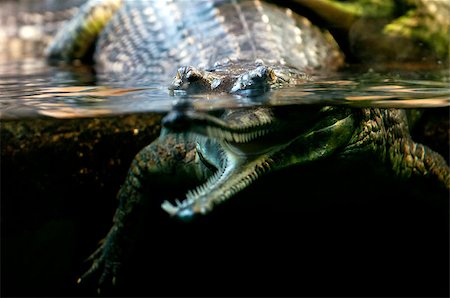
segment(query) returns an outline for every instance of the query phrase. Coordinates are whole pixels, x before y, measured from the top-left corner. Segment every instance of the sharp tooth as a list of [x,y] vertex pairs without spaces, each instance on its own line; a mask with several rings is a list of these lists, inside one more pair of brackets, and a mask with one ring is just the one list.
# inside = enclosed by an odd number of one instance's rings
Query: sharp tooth
[[233,136],[232,135],[234,134],[230,133],[232,132],[226,131],[226,138],[228,141],[232,141],[233,140]]
[[165,211],[171,215],[175,215],[179,210],[179,208],[173,205],[168,201],[166,200],[161,204],[161,208]]
[[195,188],[192,192],[194,197],[198,197],[199,193],[199,192],[198,188]]
[[213,132],[214,134],[212,135],[216,138],[220,138],[223,134],[220,130],[221,129],[215,128],[214,127]]
[[186,195],[188,197],[195,197],[196,196],[195,191],[196,190],[189,190]]

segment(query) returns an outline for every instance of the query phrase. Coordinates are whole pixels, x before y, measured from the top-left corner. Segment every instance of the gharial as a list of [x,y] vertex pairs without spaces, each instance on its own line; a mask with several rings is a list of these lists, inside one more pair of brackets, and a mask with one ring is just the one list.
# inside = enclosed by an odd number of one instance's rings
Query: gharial
[[[367,155],[376,156],[381,163],[389,164],[395,174],[404,177],[417,176],[436,181],[442,188],[450,188],[449,168],[443,157],[426,146],[416,143],[410,138],[405,110],[372,108],[356,109],[339,106],[311,106],[271,107],[263,106],[227,110],[219,117],[186,109],[176,109],[164,118],[162,135],[136,155],[125,182],[118,194],[119,204],[113,220],[114,224],[99,248],[90,258],[93,262],[91,267],[79,280],[84,280],[95,273],[100,273],[100,283],[115,282],[124,252],[129,240],[126,236],[135,228],[132,224],[136,211],[145,200],[152,199],[143,191],[148,185],[162,183],[169,185],[177,180],[192,180],[200,186],[187,192],[186,198],[174,203],[165,200],[160,206],[172,216],[186,218],[210,212],[218,203],[228,199],[266,173],[326,158],[349,158]],[[98,72],[118,76],[124,80],[144,77],[150,73],[171,74],[178,68],[170,88],[177,92],[224,92],[246,96],[255,96],[270,89],[299,84],[309,79],[307,74],[321,69],[331,70],[341,66],[344,58],[330,34],[317,29],[305,18],[288,9],[260,1],[151,1],[91,0],[80,11],[61,31],[47,51],[49,59],[53,61],[94,60]]]

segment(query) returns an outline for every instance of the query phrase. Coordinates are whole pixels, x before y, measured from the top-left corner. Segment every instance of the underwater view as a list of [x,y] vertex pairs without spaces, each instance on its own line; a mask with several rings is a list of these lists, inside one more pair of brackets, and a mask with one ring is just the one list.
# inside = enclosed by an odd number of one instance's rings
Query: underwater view
[[1,293],[4,297],[188,296],[411,297],[449,297],[450,99],[450,4],[443,0],[296,0],[286,1],[224,0],[173,1],[165,0],[1,0],[0,7]]

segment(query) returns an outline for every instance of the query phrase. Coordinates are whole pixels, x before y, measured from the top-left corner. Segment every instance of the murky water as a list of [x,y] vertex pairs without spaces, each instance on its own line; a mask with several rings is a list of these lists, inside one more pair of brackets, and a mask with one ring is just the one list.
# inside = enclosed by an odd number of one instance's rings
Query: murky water
[[[170,82],[170,77],[149,76],[149,80],[124,83],[97,75],[89,67],[61,68],[46,65],[44,60],[30,59],[25,61],[0,64],[0,110],[2,119],[6,119],[36,116],[46,116],[60,118],[90,117],[131,113],[154,112],[167,112],[181,97],[170,93],[167,87]],[[434,66],[414,65],[387,66],[381,70],[368,67],[350,67],[339,72],[313,76],[313,81],[298,86],[279,89],[258,97],[244,97],[228,95],[202,95],[182,96],[184,100],[190,101],[196,109],[208,110],[255,105],[319,104],[408,108],[413,107],[441,107],[450,105],[450,76],[448,68],[438,65]]]

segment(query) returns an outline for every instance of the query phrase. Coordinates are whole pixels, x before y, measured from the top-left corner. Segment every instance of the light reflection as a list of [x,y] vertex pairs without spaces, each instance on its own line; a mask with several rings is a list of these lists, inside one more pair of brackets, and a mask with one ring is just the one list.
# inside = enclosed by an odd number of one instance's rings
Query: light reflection
[[71,87],[50,87],[41,89],[39,94],[27,95],[23,97],[26,99],[30,99],[62,97],[92,96],[93,97],[107,97],[122,96],[129,93],[137,91],[146,90],[145,88],[119,88],[97,87],[69,86]]
[[[373,70],[361,72],[353,69],[337,73],[332,73],[313,76],[313,81],[274,90],[256,97],[249,97],[226,94],[185,94],[171,95],[167,87],[170,81],[157,75],[144,77],[143,81],[129,82],[118,81],[102,74],[94,75],[91,69],[80,67],[66,69],[48,67],[42,60],[24,60],[23,63],[0,64],[0,119],[37,115],[62,118],[87,117],[128,113],[155,112],[167,112],[181,99],[190,101],[194,108],[207,111],[258,105],[298,105],[302,104],[343,105],[359,107],[411,108],[418,107],[450,107],[450,90],[448,73],[440,70],[421,72],[404,70],[393,75],[390,68],[388,75]],[[419,74],[425,75],[423,81]]]
[[111,115],[112,111],[107,109],[95,109],[95,110],[84,108],[60,107],[56,109],[43,109],[40,111],[40,115],[45,116],[56,118],[75,118],[94,117]]

